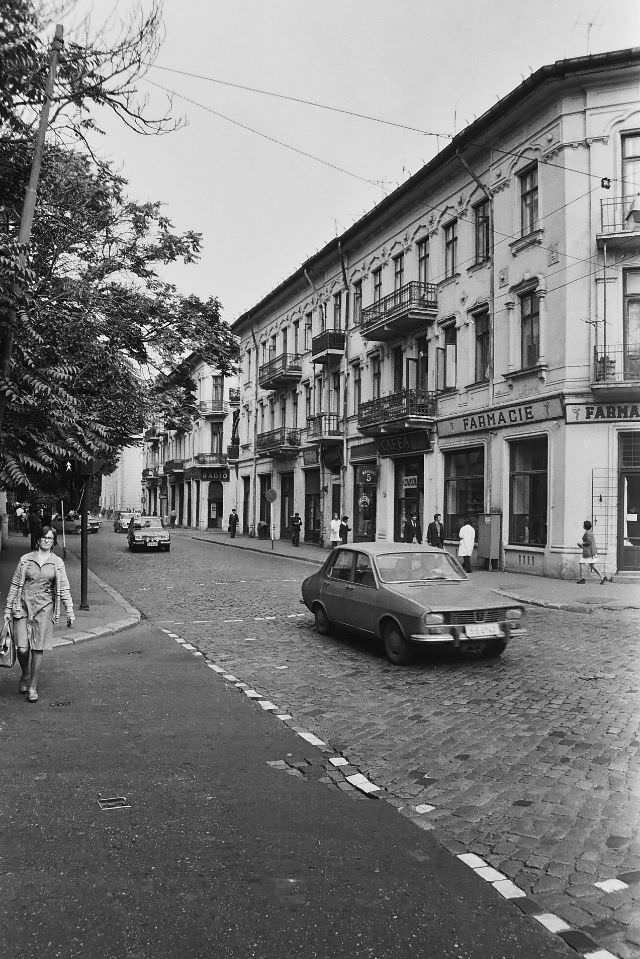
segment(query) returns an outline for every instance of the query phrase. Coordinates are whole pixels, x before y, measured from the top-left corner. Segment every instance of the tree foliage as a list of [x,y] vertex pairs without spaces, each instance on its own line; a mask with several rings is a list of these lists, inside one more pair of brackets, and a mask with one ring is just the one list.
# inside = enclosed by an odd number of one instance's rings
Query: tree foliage
[[191,383],[182,366],[184,355],[195,352],[225,374],[233,370],[238,346],[222,318],[218,299],[186,296],[160,277],[161,268],[173,262],[197,262],[202,236],[192,231],[176,232],[160,202],[138,203],[128,197],[126,180],[87,151],[85,136],[94,125],[92,107],[107,107],[140,132],[159,132],[172,126],[167,117],[149,118],[135,86],[160,41],[159,7],[127,24],[115,46],[69,43],[62,53],[52,119],[55,134],[72,133],[73,143],[60,135],[47,145],[43,159],[35,220],[29,250],[21,250],[15,241],[32,155],[30,130],[43,95],[47,52],[42,40],[43,14],[30,0],[5,0],[0,38],[0,134],[0,329],[14,335],[11,378],[0,381],[0,391],[6,398],[6,413],[0,453],[0,486],[44,487],[64,459],[104,459],[113,468],[119,452],[158,411],[170,421],[187,428],[196,412]]

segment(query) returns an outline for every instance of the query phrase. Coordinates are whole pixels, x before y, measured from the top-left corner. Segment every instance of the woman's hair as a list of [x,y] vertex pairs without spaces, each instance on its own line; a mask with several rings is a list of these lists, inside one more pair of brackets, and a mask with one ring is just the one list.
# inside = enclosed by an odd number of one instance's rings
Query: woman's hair
[[55,532],[52,527],[44,524],[39,532],[38,538],[38,542],[45,536],[50,533],[54,533],[54,540],[55,538]]
[[593,527],[592,526],[591,522],[587,520],[586,522],[585,520],[583,526],[585,530],[589,530]]

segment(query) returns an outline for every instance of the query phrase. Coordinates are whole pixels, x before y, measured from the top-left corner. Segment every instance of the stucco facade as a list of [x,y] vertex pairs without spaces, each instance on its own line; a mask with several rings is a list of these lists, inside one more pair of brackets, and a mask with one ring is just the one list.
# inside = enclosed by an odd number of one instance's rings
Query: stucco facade
[[[583,520],[592,519],[607,573],[640,571],[640,205],[640,50],[563,61],[540,70],[459,135],[425,167],[234,323],[242,357],[237,500],[244,532],[256,533],[260,522],[286,538],[294,511],[303,516],[303,539],[325,543],[332,514],[348,515],[354,539],[400,539],[407,515],[417,513],[424,530],[436,511],[442,514],[449,548],[456,549],[459,525],[469,517],[478,531],[476,563],[494,560],[509,568],[536,574],[575,576]],[[264,496],[268,488],[276,491],[275,503]]]

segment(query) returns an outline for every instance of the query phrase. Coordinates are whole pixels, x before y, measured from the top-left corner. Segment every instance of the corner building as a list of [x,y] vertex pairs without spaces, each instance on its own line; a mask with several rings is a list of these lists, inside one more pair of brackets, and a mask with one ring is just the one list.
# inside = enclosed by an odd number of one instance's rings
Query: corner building
[[300,512],[305,542],[326,544],[331,514],[348,514],[354,540],[400,540],[405,517],[416,511],[424,530],[436,511],[443,515],[447,547],[454,552],[462,519],[470,517],[477,530],[475,565],[499,562],[511,570],[562,577],[575,577],[583,520],[592,519],[606,573],[640,574],[640,49],[560,61],[539,70],[467,128],[423,168],[233,323],[242,352],[238,505],[244,532],[289,538],[291,515]]

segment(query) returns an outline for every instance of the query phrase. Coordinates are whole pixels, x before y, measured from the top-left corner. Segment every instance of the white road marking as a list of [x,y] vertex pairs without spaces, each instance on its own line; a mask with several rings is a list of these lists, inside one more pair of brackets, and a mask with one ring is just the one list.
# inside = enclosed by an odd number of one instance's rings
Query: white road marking
[[485,866],[474,870],[480,877],[490,882],[502,881],[506,879],[506,876],[490,866]]
[[474,869],[485,867],[488,865],[485,861],[475,854],[467,853],[463,854],[460,854],[456,857],[458,858],[467,865]]
[[493,886],[504,898],[509,899],[526,897],[527,894],[510,880],[504,880],[502,881],[497,881],[492,883]]
[[306,732],[299,732],[298,735],[306,741],[313,745],[322,746],[326,746],[326,743],[313,734]]
[[287,720],[292,718],[291,714],[284,713],[282,714],[276,714],[276,718],[283,721]]
[[544,914],[533,915],[535,919],[552,933],[557,933],[569,931],[571,927],[564,920],[552,913],[542,913]]
[[334,757],[329,759],[329,761],[332,765],[337,767],[347,765],[349,765],[348,760],[343,757]]
[[259,700],[259,705],[266,711],[274,710],[275,711],[278,707],[273,703],[267,700]]
[[370,782],[361,772],[350,776],[345,777],[347,782],[348,782],[356,788],[366,793],[371,793],[379,791],[380,787]]
[[618,891],[628,888],[628,884],[616,878],[594,883],[596,887],[607,893]]
[[431,811],[435,809],[434,805],[424,804],[420,804],[415,807],[415,811],[419,813],[419,814],[423,814]]

